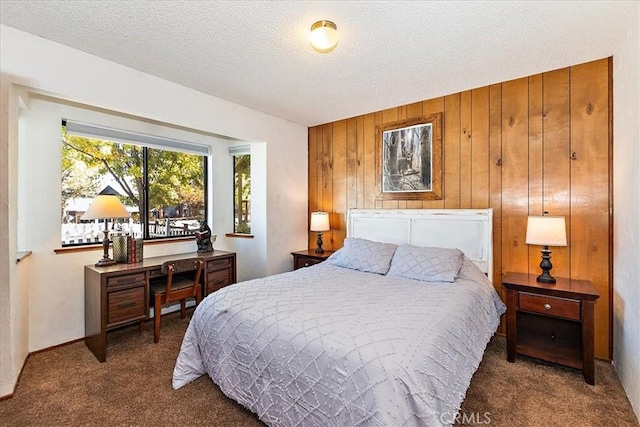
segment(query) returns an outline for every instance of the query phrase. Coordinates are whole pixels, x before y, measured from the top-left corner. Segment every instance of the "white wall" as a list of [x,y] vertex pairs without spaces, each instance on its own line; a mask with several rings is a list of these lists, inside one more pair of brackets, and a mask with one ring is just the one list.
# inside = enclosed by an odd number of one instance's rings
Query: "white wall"
[[629,13],[625,37],[619,44],[613,58],[614,102],[614,238],[614,291],[613,300],[614,365],[637,416],[640,420],[640,162],[640,4],[635,2],[635,13]]
[[[24,193],[16,194],[19,185],[9,177],[17,174],[16,163],[6,161],[10,152],[18,152],[18,114],[9,115],[9,111],[17,109],[17,96],[10,96],[11,85],[24,87],[32,91],[87,105],[237,139],[263,143],[267,163],[264,167],[264,185],[267,193],[262,204],[266,209],[264,225],[256,229],[263,233],[245,244],[253,260],[245,260],[242,253],[238,253],[239,265],[252,262],[254,276],[281,272],[291,268],[290,252],[307,246],[307,128],[184,87],[55,43],[0,25],[0,75],[2,79],[2,108],[0,142],[0,213],[4,219],[0,223],[0,298],[1,342],[0,355],[0,395],[11,393],[24,358],[12,350],[28,347],[28,352],[80,338],[84,335],[83,278],[83,265],[94,263],[100,256],[100,250],[56,255],[52,251],[59,246],[59,237],[54,235],[54,222],[58,222],[58,208],[53,209],[52,195],[59,194],[59,153],[53,158],[47,158],[39,151],[31,152],[30,173],[38,178]],[[28,272],[30,290],[21,290],[15,280],[5,273],[15,268],[18,237],[9,239],[9,230],[17,228],[18,202],[25,196],[30,210],[33,206],[32,199],[45,198],[51,212],[39,212],[44,226],[26,240],[37,247],[20,248],[33,251]],[[193,251],[193,242],[145,247],[145,256]],[[23,316],[12,316],[10,302],[28,293],[29,297],[29,322]],[[29,327],[29,336],[11,336],[11,332]],[[278,220],[278,227],[270,227],[269,218]],[[233,230],[227,230],[214,229],[219,235]],[[60,126],[52,122],[46,126]],[[227,249],[218,244],[216,248]]]
[[18,93],[3,79],[0,83],[0,274],[0,396],[10,393],[16,381],[23,363],[28,353],[28,336],[27,279],[28,275],[26,271],[28,261],[16,265],[17,254],[15,248],[17,244],[16,230],[17,212],[15,200],[16,194],[17,170],[12,166],[17,163],[18,153],[17,147],[8,143],[18,138],[18,126],[8,126],[9,121],[18,122]]

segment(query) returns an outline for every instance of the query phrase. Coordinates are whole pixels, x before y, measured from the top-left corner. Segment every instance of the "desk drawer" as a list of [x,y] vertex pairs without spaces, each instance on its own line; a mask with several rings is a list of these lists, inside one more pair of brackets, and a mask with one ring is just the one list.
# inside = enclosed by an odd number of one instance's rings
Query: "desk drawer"
[[130,274],[119,276],[111,277],[107,278],[107,286],[109,287],[120,286],[129,284],[140,283],[145,283],[145,272],[139,272],[141,273]]
[[207,286],[206,293],[207,295],[221,288],[231,284],[231,276],[230,271],[227,267],[227,269],[208,273],[207,278]]
[[206,271],[210,272],[213,271],[223,269],[228,269],[231,265],[231,258],[227,257],[226,258],[218,259],[211,260],[207,261],[206,267]]
[[572,320],[580,320],[580,301],[576,300],[553,297],[524,293],[519,293],[519,310],[551,316],[560,317]]
[[145,289],[144,285],[127,289],[109,292],[107,294],[108,315],[106,324],[111,325],[123,322],[132,321],[138,319],[146,318]]

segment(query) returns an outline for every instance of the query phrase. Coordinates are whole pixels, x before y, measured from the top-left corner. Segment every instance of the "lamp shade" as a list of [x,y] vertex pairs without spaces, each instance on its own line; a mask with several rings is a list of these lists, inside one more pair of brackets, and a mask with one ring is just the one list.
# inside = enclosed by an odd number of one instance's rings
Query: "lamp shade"
[[329,218],[329,214],[326,212],[319,211],[317,212],[312,212],[311,215],[310,227],[310,231],[326,231],[330,230]]
[[315,22],[311,27],[310,42],[315,50],[321,53],[328,53],[334,49],[338,42],[337,25],[331,21],[324,20]]
[[546,216],[529,216],[527,221],[526,244],[546,246],[567,246],[565,219],[564,216]]
[[118,198],[118,194],[112,187],[108,186],[103,190],[101,191],[91,203],[81,218],[84,219],[99,219],[122,218],[129,218],[130,214]]

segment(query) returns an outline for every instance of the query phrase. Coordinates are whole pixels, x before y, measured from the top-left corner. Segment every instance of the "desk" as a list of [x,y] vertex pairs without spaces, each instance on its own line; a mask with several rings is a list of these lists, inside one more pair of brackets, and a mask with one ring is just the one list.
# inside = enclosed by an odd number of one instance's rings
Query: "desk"
[[166,261],[195,257],[202,257],[205,261],[205,270],[203,276],[203,296],[236,282],[236,253],[217,250],[210,253],[187,253],[148,258],[138,263],[122,264],[100,267],[90,265],[84,266],[85,306],[85,343],[101,363],[106,361],[106,335],[107,331],[126,325],[139,322],[141,330],[144,321],[149,319],[149,280],[161,276],[161,266]]

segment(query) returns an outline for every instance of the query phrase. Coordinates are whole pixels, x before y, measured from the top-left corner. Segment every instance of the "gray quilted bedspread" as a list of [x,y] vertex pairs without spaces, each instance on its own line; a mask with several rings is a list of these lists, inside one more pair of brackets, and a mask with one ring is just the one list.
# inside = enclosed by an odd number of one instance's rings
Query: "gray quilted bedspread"
[[231,285],[208,296],[196,309],[186,332],[173,374],[173,387],[177,389],[207,373],[225,394],[257,414],[264,423],[273,426],[434,426],[450,424],[458,410],[488,342],[496,330],[505,308],[486,277],[466,258],[456,283],[433,283],[361,272],[334,266],[325,263],[291,272]]

